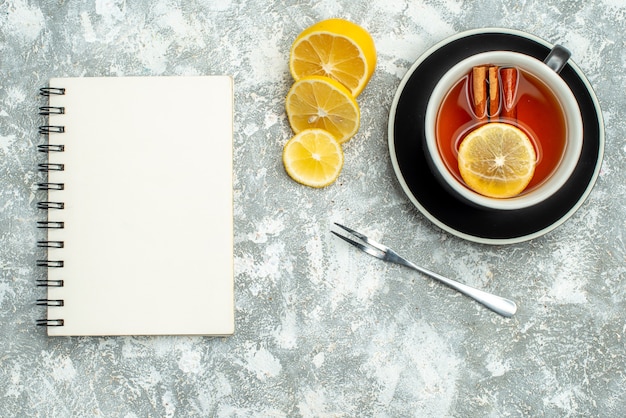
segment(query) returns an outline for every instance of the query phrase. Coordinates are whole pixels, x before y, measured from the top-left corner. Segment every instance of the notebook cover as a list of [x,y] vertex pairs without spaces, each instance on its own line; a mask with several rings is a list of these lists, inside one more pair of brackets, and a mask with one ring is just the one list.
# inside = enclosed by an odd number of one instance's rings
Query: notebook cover
[[225,76],[197,77],[140,77],[58,78],[50,80],[50,86],[65,88],[65,94],[49,96],[50,106],[64,106],[66,114],[49,116],[49,125],[65,126],[65,133],[50,133],[49,144],[64,144],[65,152],[49,153],[49,163],[64,163],[65,171],[48,173],[53,181],[64,183],[64,190],[49,191],[49,200],[65,202],[64,210],[48,210],[48,221],[64,221],[64,229],[49,229],[48,239],[64,241],[64,248],[49,249],[48,260],[64,260],[63,268],[49,268],[49,280],[63,280],[64,287],[48,289],[48,298],[64,300],[63,307],[48,307],[48,319],[63,318],[64,326],[48,328],[48,335],[228,335],[234,332],[232,148],[233,96],[232,78]]

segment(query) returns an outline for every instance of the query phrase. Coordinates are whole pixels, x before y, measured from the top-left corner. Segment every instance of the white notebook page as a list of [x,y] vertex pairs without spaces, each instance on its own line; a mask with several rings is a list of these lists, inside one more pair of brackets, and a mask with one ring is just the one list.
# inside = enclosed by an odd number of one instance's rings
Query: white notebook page
[[49,200],[65,202],[64,210],[48,210],[49,221],[64,221],[64,229],[49,231],[49,240],[64,241],[64,249],[50,249],[48,259],[64,261],[64,268],[49,268],[49,280],[63,279],[65,287],[48,289],[48,299],[63,299],[64,307],[48,307],[48,319],[64,319],[64,326],[48,328],[48,335],[226,335],[234,332],[232,147],[233,101],[232,78],[224,76],[201,77],[140,77],[62,78],[50,80],[50,87],[65,87],[65,95],[50,96],[50,106],[65,106],[65,115],[49,115],[49,125],[65,125],[65,134],[50,134],[50,144],[65,144],[65,152],[49,154],[50,163],[64,163],[65,172],[50,172],[50,181],[65,183],[64,190],[49,192]]

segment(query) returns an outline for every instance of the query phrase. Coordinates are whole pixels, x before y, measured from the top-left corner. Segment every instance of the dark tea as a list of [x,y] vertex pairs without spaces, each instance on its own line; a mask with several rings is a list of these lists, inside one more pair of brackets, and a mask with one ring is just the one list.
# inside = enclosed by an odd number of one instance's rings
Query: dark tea
[[[536,77],[521,69],[517,68],[515,92],[512,103],[517,114],[511,118],[505,110],[503,103],[506,92],[503,88],[507,80],[502,79],[502,67],[491,77],[499,77],[496,94],[500,104],[491,104],[499,109],[498,121],[513,124],[525,132],[531,140],[538,156],[534,175],[526,189],[527,191],[544,182],[559,164],[565,152],[567,130],[564,112],[556,97],[548,87]],[[469,132],[493,119],[496,112],[490,112],[487,107],[482,115],[477,115],[471,84],[474,76],[470,72],[455,84],[445,97],[438,111],[436,122],[436,139],[440,154],[449,171],[462,183],[457,160],[459,144]]]

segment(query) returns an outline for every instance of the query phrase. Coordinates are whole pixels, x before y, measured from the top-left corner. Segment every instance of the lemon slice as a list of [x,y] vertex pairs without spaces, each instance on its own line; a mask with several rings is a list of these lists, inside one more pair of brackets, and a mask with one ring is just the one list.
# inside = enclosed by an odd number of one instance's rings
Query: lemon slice
[[526,188],[534,174],[536,162],[536,153],[532,143],[528,137],[521,129],[506,123],[493,122],[485,124],[471,132],[461,142],[458,155],[458,164],[461,176],[467,185],[476,192],[489,197],[500,198],[506,198],[516,196]]
[[315,75],[327,76],[338,81],[349,89],[353,97],[357,97],[363,90],[373,74],[376,64],[376,52],[373,39],[367,31],[355,23],[341,19],[327,19],[319,22],[304,30],[296,39],[292,45],[290,53],[289,66],[291,74],[296,81],[306,76]]
[[360,122],[360,107],[345,86],[334,80],[324,76],[308,76],[295,82],[288,93],[286,99],[286,110],[290,124],[295,133],[308,129],[318,128],[326,130],[332,134],[339,143],[343,143],[355,135],[359,128]]
[[341,146],[329,132],[321,129],[308,129],[297,134],[288,141],[283,150],[283,164],[288,175],[297,182],[311,187],[319,188],[324,187],[334,182],[338,177],[343,166],[344,158]]

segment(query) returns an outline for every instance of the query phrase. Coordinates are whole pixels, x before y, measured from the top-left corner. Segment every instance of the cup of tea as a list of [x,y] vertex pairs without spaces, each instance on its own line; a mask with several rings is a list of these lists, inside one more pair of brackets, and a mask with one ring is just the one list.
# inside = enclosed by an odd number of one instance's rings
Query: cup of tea
[[[569,58],[569,51],[557,44],[543,61],[521,53],[501,50],[475,54],[459,62],[444,74],[435,87],[427,104],[425,120],[425,150],[427,159],[435,176],[450,193],[473,206],[499,210],[513,210],[526,208],[538,204],[550,197],[564,185],[575,169],[581,154],[583,139],[582,117],[577,100],[565,81],[558,74]],[[490,195],[466,180],[467,166],[459,167],[459,152],[464,140],[476,135],[477,130],[485,127],[492,128],[502,126],[525,138],[526,144],[531,143],[533,152],[530,179],[523,189],[505,197]],[[479,174],[489,181],[503,181],[498,174],[483,172]],[[493,158],[497,165],[507,158],[506,152]]]

